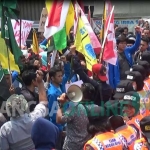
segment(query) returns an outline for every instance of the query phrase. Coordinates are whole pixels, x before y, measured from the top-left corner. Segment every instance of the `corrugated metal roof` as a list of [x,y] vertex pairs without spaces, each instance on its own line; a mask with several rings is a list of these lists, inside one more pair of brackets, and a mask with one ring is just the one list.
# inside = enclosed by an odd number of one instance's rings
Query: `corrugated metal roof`
[[32,0],[18,0],[18,4],[20,9],[20,14],[22,19],[27,20],[38,21],[40,20],[41,12],[43,8],[44,6],[45,8],[45,0],[40,0],[36,1]]

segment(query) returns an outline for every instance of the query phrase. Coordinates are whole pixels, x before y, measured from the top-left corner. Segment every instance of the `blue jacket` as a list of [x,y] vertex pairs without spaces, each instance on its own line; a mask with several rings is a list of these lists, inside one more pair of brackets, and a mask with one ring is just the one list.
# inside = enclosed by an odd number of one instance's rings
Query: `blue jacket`
[[55,85],[54,86],[51,82],[47,91],[48,101],[49,105],[48,103],[49,111],[50,121],[52,121],[52,123],[53,123],[58,127],[61,132],[63,128],[63,126],[61,125],[56,123],[56,115],[58,108],[57,102],[58,103],[57,99],[61,94],[66,92],[65,88],[65,84],[66,84],[70,76],[70,63],[66,63],[65,65],[64,63],[64,74],[62,82],[60,85],[61,92]]
[[[109,67],[108,73],[109,79],[109,83],[113,89],[115,89],[117,85],[120,81],[120,72],[118,59],[117,58],[116,66],[112,65],[113,64],[108,64],[108,69]],[[133,62],[132,56],[135,52],[136,51],[137,51],[140,45],[141,39],[141,34],[137,33],[135,44],[131,47],[126,47],[124,51],[126,58],[130,66],[131,68],[133,64]]]

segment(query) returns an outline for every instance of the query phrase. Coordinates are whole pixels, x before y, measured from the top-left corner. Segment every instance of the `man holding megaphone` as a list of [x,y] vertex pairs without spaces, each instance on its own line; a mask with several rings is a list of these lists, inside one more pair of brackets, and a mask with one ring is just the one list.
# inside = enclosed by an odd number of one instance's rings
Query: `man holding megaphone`
[[[58,109],[57,113],[56,122],[60,124],[64,124],[67,123],[66,132],[67,132],[65,140],[63,147],[63,149],[80,150],[82,150],[86,141],[88,141],[91,137],[87,131],[87,126],[89,122],[88,118],[88,114],[90,113],[94,113],[91,115],[99,115],[93,110],[95,110],[94,107],[100,107],[92,103],[94,102],[92,100],[95,89],[90,83],[86,83],[82,84],[81,88],[76,85],[71,85],[68,89],[66,95],[64,92],[58,99],[60,108]],[[62,109],[67,105],[67,107],[69,103],[69,106],[67,110],[66,109]]]

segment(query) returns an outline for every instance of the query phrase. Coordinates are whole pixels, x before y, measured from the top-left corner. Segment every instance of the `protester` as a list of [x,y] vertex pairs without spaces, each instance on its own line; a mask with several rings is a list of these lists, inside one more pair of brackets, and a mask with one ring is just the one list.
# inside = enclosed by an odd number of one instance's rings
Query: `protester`
[[36,75],[37,75],[36,79],[38,83],[39,93],[39,100],[40,100],[39,104],[37,104],[33,112],[30,113],[28,108],[29,106],[26,100],[23,95],[18,95],[14,94],[9,97],[6,103],[6,108],[7,114],[11,119],[2,126],[0,132],[0,145],[1,149],[6,150],[6,149],[21,150],[26,149],[24,150],[29,150],[34,149],[34,145],[32,140],[31,137],[31,130],[34,122],[40,117],[45,117],[47,113],[47,99],[45,90],[44,85],[42,81],[43,77],[43,75],[41,71],[37,71]]
[[90,112],[90,116],[93,115],[93,116],[97,115],[97,112],[95,112],[95,108],[99,107],[93,103],[91,103],[95,90],[93,86],[89,83],[85,83],[81,86],[81,90],[83,93],[83,97],[81,102],[80,103],[76,103],[70,104],[70,106],[66,111],[64,107],[68,104],[66,103],[67,99],[65,97],[66,95],[64,94],[60,96],[59,101],[61,105],[60,106],[57,113],[57,123],[61,123],[62,124],[67,123],[66,128],[66,137],[64,142],[63,149],[68,150],[74,150],[79,149],[77,150],[82,150],[84,145],[91,137],[91,136],[87,131],[87,126],[89,122],[88,118]]
[[35,149],[38,150],[51,150],[56,148],[56,143],[58,139],[59,134],[59,130],[58,129],[54,124],[47,120],[43,118],[39,118],[34,122],[31,133],[31,137],[35,146]]

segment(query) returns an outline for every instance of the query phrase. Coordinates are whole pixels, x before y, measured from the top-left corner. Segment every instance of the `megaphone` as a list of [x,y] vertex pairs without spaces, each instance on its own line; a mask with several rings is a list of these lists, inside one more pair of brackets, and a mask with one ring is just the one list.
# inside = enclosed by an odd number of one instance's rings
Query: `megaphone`
[[68,89],[66,94],[69,100],[73,102],[80,102],[82,100],[83,96],[83,94],[80,87],[76,85],[71,85]]

